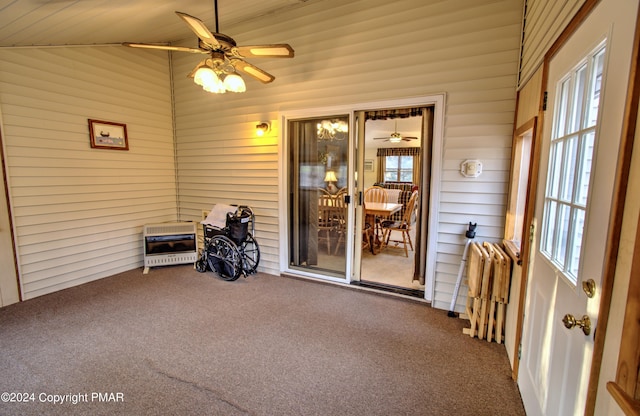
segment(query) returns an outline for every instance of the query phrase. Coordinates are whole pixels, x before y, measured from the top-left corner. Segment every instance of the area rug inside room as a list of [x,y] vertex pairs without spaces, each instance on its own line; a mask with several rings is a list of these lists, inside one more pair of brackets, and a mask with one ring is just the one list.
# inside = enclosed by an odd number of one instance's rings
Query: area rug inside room
[[459,415],[525,415],[516,385],[510,378],[511,371],[504,346],[470,338],[462,333],[465,322],[422,303],[349,288],[263,274],[232,282],[221,281],[210,272],[200,275],[189,265],[155,268],[143,276],[141,268],[0,309],[0,392],[17,393],[10,397],[24,402],[8,402],[4,393],[0,405],[0,415],[60,415],[81,414],[104,415]]

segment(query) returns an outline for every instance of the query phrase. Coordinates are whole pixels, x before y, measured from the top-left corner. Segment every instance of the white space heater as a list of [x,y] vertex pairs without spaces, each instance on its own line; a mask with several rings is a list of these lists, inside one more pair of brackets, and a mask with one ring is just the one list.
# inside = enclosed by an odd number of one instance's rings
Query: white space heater
[[196,223],[192,222],[169,222],[165,223],[149,224],[143,226],[144,260],[144,274],[148,273],[150,267],[194,263],[197,259],[198,252],[197,247],[197,238]]

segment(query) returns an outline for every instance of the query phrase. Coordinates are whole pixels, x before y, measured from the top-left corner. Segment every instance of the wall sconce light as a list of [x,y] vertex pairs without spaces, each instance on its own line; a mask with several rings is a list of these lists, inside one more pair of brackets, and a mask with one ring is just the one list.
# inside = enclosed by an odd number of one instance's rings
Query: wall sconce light
[[267,122],[260,122],[262,123],[256,125],[256,135],[259,137],[261,137],[265,135],[270,129],[270,124]]

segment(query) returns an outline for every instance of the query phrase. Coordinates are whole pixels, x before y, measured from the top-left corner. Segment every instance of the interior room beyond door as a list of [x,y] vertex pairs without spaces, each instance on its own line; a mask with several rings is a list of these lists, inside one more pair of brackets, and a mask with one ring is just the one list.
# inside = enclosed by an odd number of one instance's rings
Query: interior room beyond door
[[[425,286],[415,279],[416,231],[419,225],[418,204],[419,199],[416,194],[414,202],[410,208],[409,203],[414,192],[421,193],[420,160],[422,141],[422,118],[420,114],[410,116],[393,114],[395,110],[382,110],[378,112],[361,112],[366,118],[364,125],[364,175],[363,179],[364,195],[364,227],[369,227],[362,233],[368,238],[370,232],[372,244],[366,244],[362,251],[360,280],[361,284],[423,297]],[[399,204],[401,208],[391,215],[367,215],[367,203],[374,191],[379,191],[386,194],[388,204]],[[372,119],[383,113],[380,119]]]

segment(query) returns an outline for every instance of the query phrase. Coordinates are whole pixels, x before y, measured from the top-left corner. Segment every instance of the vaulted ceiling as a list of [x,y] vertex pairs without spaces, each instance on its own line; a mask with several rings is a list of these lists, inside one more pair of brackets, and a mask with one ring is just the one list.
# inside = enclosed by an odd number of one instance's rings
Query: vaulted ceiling
[[[128,42],[162,43],[179,41],[194,35],[184,23],[173,11],[179,11],[193,15],[204,21],[213,32],[215,28],[214,0],[13,0],[2,0],[0,4],[0,47],[43,45],[86,45]],[[220,31],[225,34],[225,27],[273,13],[276,13],[283,8],[294,7],[302,3],[321,0],[218,0],[218,20]]]
[[[199,18],[208,26],[211,31],[215,31],[215,4],[213,0],[0,0],[0,55],[2,48],[19,48],[37,46],[59,46],[119,44],[123,42],[156,43],[173,43],[191,39],[195,42],[194,34],[181,19],[176,16],[175,11],[180,11]],[[224,29],[239,23],[255,20],[258,25],[260,17],[281,12],[286,9],[324,0],[218,0],[218,23],[220,32],[235,36],[240,34]],[[420,136],[420,118],[398,120],[396,125],[391,120],[368,123],[366,134],[368,143],[374,143],[372,137],[387,136],[397,130],[404,135]],[[388,146],[390,142],[376,141],[375,146]]]

